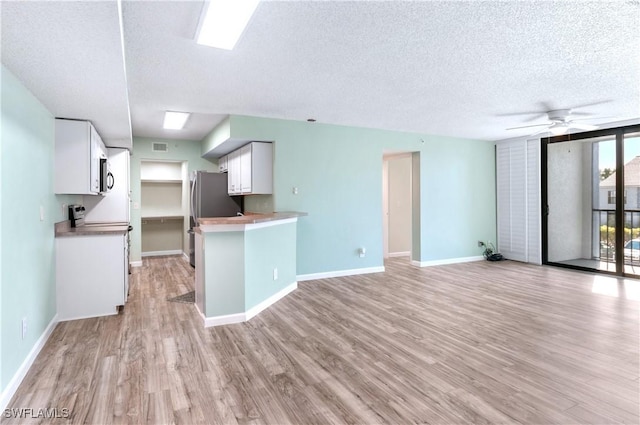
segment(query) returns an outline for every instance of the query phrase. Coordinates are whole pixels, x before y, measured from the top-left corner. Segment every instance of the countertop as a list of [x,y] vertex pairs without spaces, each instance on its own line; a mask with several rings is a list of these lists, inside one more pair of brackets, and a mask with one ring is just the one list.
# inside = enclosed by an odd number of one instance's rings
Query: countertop
[[275,212],[273,213],[246,213],[244,216],[199,218],[198,221],[199,225],[228,225],[249,224],[253,224],[299,217],[308,215],[307,213],[301,212]]
[[128,224],[124,223],[112,223],[90,224],[79,227],[71,228],[70,225],[70,221],[66,221],[60,222],[55,224],[55,237],[81,236],[92,235],[107,235],[120,234],[125,235],[128,231]]

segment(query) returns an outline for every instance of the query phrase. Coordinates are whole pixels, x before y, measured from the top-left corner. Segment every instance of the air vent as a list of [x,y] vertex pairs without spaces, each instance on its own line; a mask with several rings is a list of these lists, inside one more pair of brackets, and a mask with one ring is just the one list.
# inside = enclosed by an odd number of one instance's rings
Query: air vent
[[154,142],[152,145],[152,151],[155,152],[168,152],[168,144],[166,143],[160,143]]

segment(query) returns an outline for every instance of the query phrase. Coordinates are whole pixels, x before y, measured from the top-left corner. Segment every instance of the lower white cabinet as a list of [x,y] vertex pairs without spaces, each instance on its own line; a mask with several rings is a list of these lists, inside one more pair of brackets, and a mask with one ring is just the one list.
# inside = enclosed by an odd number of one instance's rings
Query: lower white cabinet
[[60,321],[71,320],[117,314],[119,305],[125,305],[128,289],[128,263],[126,234],[97,234],[60,237],[56,237],[56,260],[57,314]]

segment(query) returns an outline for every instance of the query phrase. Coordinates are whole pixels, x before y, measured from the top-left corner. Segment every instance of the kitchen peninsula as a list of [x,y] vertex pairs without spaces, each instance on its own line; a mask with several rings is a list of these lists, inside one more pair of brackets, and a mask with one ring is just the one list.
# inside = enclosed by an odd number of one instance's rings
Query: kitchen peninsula
[[247,214],[243,216],[227,217],[199,218],[195,239],[196,270],[195,274],[196,306],[203,318],[205,327],[242,322],[248,320],[297,288],[296,267],[296,228],[298,218],[307,214],[295,212],[281,212],[268,214]]

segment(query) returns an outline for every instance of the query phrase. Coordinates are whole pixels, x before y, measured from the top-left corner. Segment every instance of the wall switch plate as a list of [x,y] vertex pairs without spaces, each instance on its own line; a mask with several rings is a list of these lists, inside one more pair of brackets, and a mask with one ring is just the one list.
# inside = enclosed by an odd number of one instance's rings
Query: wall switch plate
[[25,316],[22,320],[22,329],[21,333],[22,335],[22,339],[25,339],[27,332],[27,319]]
[[275,268],[273,270],[273,279],[274,281],[278,279],[278,270],[279,269]]

